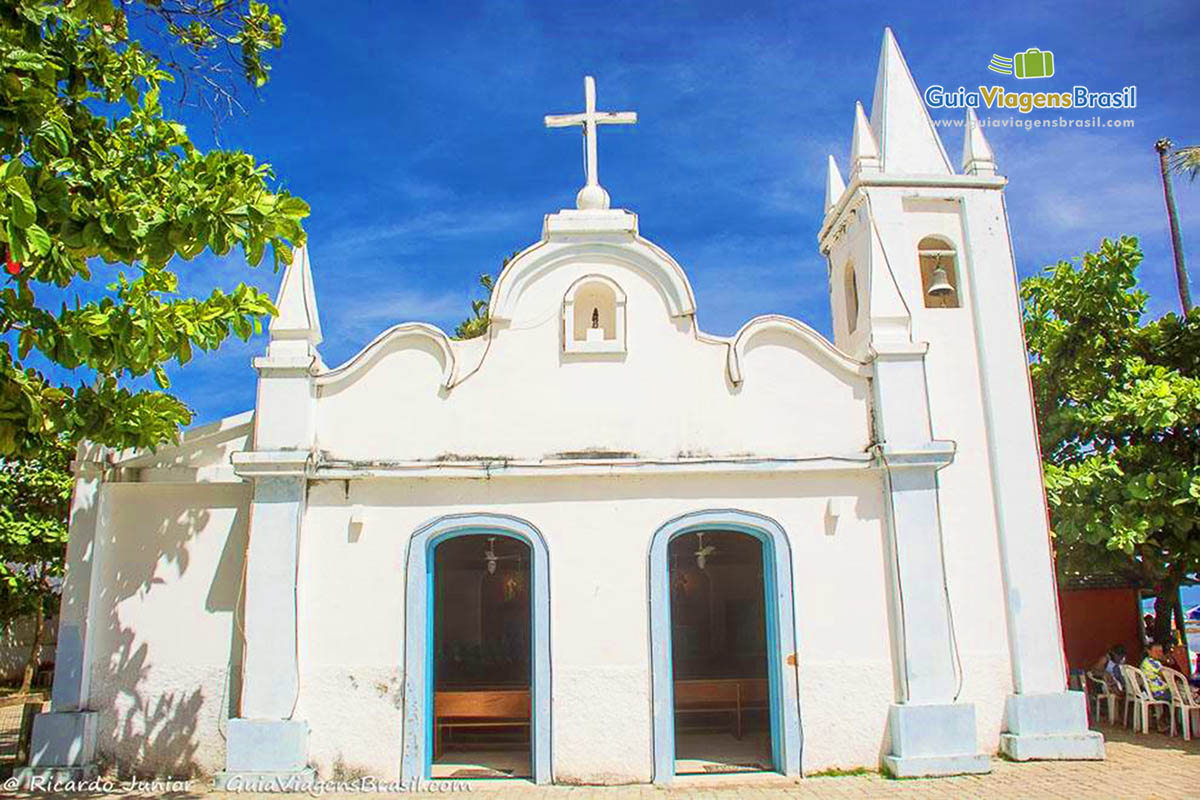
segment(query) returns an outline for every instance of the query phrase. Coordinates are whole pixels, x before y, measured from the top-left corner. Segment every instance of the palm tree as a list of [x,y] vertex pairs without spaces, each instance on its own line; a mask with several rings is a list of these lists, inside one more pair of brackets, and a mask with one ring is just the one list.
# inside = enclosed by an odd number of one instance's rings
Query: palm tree
[[1193,181],[1200,173],[1200,145],[1195,145],[1176,148],[1170,157],[1171,166],[1176,172],[1187,173]]
[[[1185,316],[1192,307],[1190,288],[1184,258],[1182,242],[1169,167],[1170,154],[1173,143],[1165,137],[1155,141],[1155,148],[1159,155],[1160,168],[1171,236],[1179,295],[1183,313]],[[1198,154],[1193,154],[1184,157],[1194,164]],[[1192,151],[1197,148],[1182,148],[1176,153]]]

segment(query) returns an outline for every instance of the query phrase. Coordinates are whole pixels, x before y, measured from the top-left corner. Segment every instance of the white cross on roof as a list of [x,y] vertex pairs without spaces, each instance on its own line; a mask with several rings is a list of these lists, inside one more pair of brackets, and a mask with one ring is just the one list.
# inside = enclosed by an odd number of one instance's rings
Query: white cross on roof
[[608,209],[610,200],[608,194],[600,185],[598,179],[597,152],[597,126],[604,124],[633,124],[637,122],[636,112],[608,112],[596,110],[596,93],[595,80],[591,75],[584,78],[585,98],[585,111],[581,113],[545,116],[545,126],[550,127],[582,126],[584,135],[586,184],[577,195],[577,206],[581,209]]

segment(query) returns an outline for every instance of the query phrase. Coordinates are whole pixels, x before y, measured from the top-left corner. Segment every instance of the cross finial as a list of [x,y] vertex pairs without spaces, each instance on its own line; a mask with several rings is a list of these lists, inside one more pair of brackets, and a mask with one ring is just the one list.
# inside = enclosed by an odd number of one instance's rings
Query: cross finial
[[598,182],[596,133],[599,124],[633,124],[637,122],[636,112],[605,112],[596,110],[596,95],[595,80],[591,75],[584,78],[585,98],[585,111],[581,113],[561,115],[546,115],[545,120],[546,127],[561,127],[579,125],[583,128],[585,155],[585,169],[586,183],[577,196],[577,207],[581,209],[607,209],[610,204],[609,195]]

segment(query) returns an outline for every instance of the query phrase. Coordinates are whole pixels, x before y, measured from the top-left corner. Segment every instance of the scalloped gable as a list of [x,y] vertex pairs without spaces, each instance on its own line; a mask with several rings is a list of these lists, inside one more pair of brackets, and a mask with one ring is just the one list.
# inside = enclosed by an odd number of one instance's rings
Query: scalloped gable
[[[449,339],[441,329],[421,323],[403,323],[387,329],[343,365],[313,374],[318,406],[317,448],[333,463],[444,464],[521,460],[541,462],[591,453],[626,453],[648,458],[816,458],[862,454],[869,443],[869,369],[802,322],[776,314],[753,318],[732,337],[706,335],[698,326],[695,296],[683,268],[670,255],[638,234],[637,216],[624,210],[569,210],[546,216],[542,239],[513,258],[497,279],[489,307],[492,323],[484,336],[464,341]],[[573,293],[584,281],[608,285],[618,305],[608,320],[619,333],[594,347],[579,347]]]
[[646,279],[663,302],[668,318],[690,318],[695,341],[704,346],[725,346],[725,377],[734,386],[744,383],[746,353],[754,339],[764,333],[781,334],[796,354],[817,360],[846,379],[864,379],[870,370],[802,321],[775,314],[752,318],[732,338],[706,334],[698,327],[696,298],[682,266],[664,250],[638,234],[637,216],[623,209],[607,210],[566,210],[546,216],[541,239],[514,257],[498,277],[489,305],[489,315],[496,324],[482,340],[454,341],[437,326],[420,322],[403,322],[386,329],[344,363],[313,375],[321,397],[350,388],[388,355],[417,350],[435,359],[440,380],[428,389],[446,394],[453,391],[459,382],[485,366],[493,339],[506,338],[508,325],[517,315],[523,299],[533,286],[556,271],[582,262],[594,270],[608,265],[635,272]]
[[453,343],[441,329],[429,324],[416,322],[408,322],[395,325],[382,332],[356,354],[341,365],[318,374],[315,379],[317,386],[336,385],[353,379],[367,370],[381,357],[390,350],[408,348],[431,349],[441,367],[441,388],[448,389],[452,387],[456,376],[457,361],[452,345]]
[[497,280],[489,307],[490,318],[501,323],[512,320],[526,290],[541,277],[565,264],[582,261],[597,264],[616,264],[631,268],[640,273],[660,291],[671,318],[696,314],[695,297],[684,270],[666,251],[638,235],[637,215],[623,210],[585,211],[566,210],[546,217],[542,240],[523,251],[507,265]]
[[763,334],[782,334],[798,352],[807,353],[826,363],[835,372],[849,379],[870,377],[870,366],[857,360],[840,350],[811,327],[798,320],[780,315],[764,315],[751,319],[733,336],[728,355],[727,368],[731,382],[740,385],[745,379],[743,368],[746,353],[754,339]]

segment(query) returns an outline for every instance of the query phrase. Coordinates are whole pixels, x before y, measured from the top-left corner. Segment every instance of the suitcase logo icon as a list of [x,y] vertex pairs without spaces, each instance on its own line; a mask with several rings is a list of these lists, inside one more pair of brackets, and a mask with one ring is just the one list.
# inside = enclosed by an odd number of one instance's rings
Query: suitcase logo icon
[[1049,50],[1044,51],[1037,48],[1030,48],[1024,52],[1015,54],[1010,58],[994,54],[989,62],[988,69],[1001,74],[1012,75],[1019,79],[1045,78],[1053,76],[1055,71],[1053,53]]

